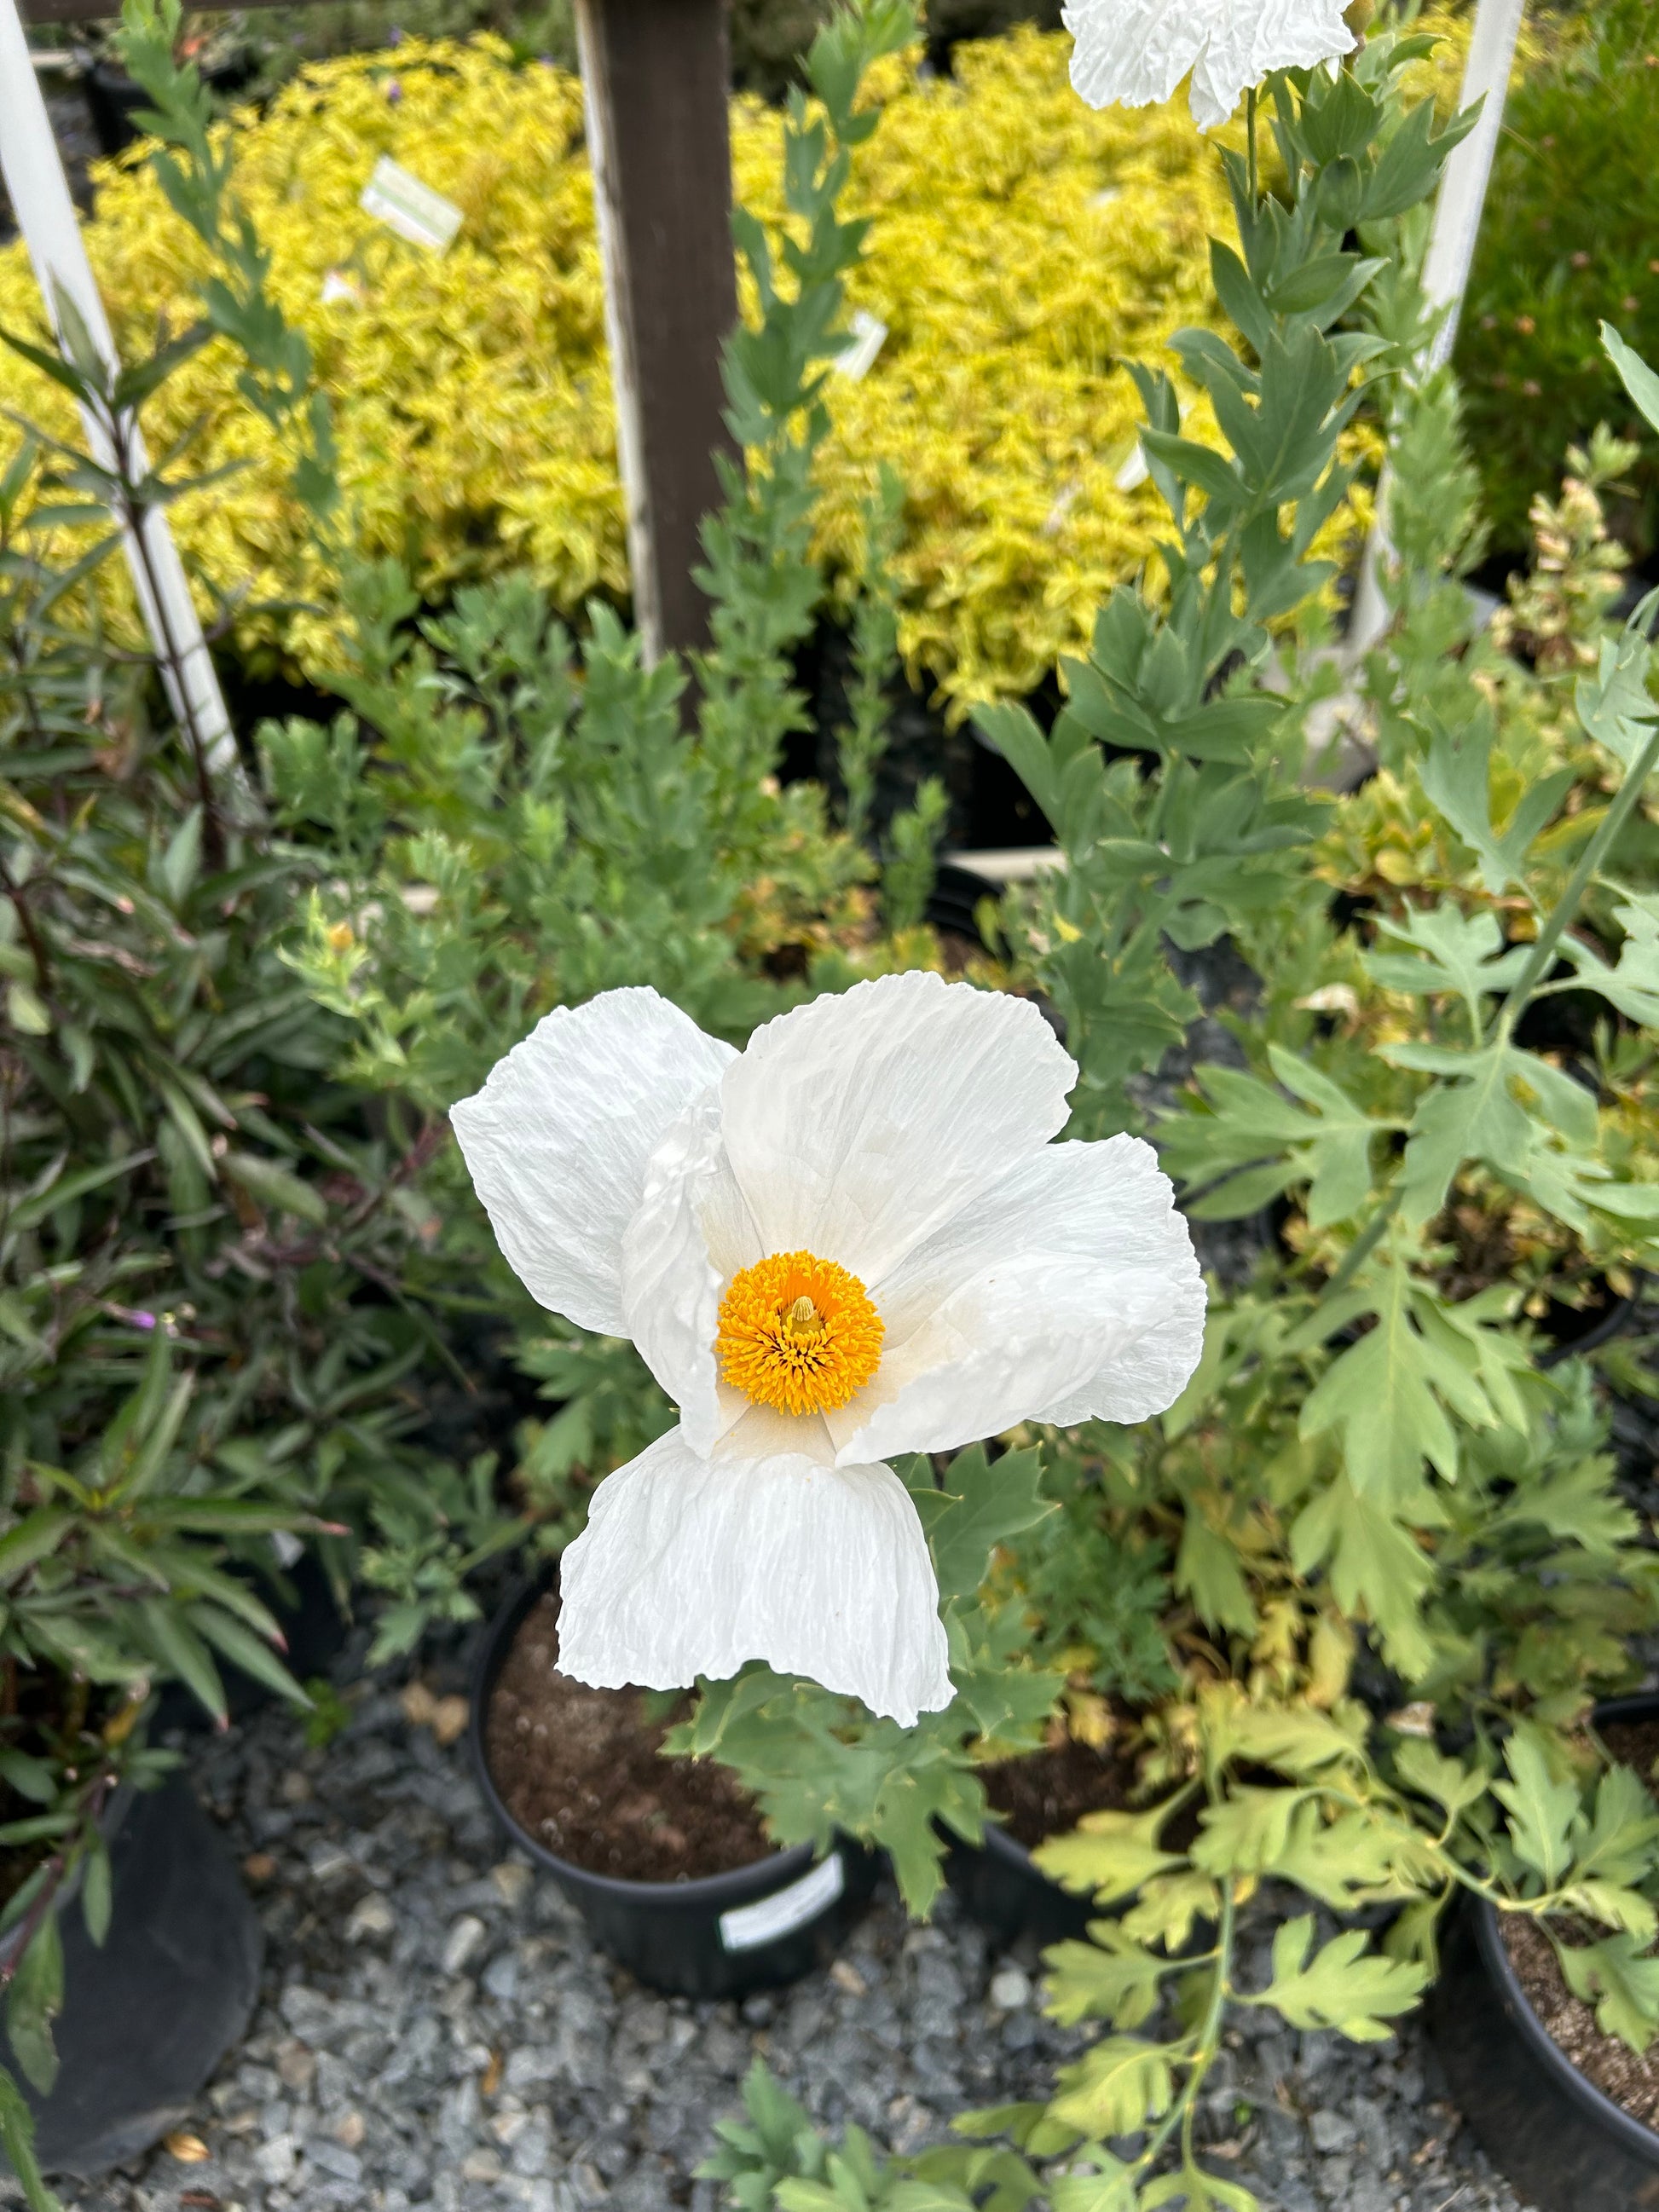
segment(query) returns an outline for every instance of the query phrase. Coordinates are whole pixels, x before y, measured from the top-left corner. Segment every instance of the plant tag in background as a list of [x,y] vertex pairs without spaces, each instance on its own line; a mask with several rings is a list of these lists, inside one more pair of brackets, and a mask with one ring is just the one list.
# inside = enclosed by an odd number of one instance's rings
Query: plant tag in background
[[793,1883],[754,1904],[732,1909],[721,1915],[719,1923],[723,1948],[730,1954],[755,1949],[809,1923],[842,1895],[845,1886],[842,1855],[836,1850]]
[[438,252],[446,251],[463,221],[461,209],[385,155],[379,160],[360,200],[361,208],[412,243]]
[[1150,471],[1144,447],[1138,439],[1128,456],[1118,470],[1114,479],[1116,489],[1126,493],[1133,490],[1147,480]]
[[836,357],[835,366],[838,373],[852,380],[860,380],[872,366],[889,332],[889,326],[864,309],[854,311],[849,322],[850,341]]

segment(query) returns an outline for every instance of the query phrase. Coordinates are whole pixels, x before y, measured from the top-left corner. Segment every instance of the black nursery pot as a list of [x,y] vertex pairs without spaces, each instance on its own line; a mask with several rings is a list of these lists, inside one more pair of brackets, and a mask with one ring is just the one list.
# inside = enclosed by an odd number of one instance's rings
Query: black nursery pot
[[[46,2171],[89,2179],[139,2154],[181,2122],[225,2054],[245,2032],[257,1997],[263,1949],[260,1925],[222,1839],[184,1782],[176,1779],[155,1792],[123,1791],[113,1800],[104,1826],[112,1859],[112,1913],[105,1943],[96,1948],[87,1933],[77,1893],[57,1903],[64,1958],[64,2002],[53,2030],[61,2067],[50,2095],[35,2094],[0,2038],[0,2054],[18,2081],[34,2116],[36,2154]],[[0,1966],[12,1963],[22,1931],[15,1928],[0,1939]]]
[[1030,1851],[1000,1826],[988,1822],[981,1848],[952,1839],[945,1861],[946,1880],[966,1909],[1005,1949],[1025,1936],[1040,1947],[1084,1937],[1090,1922],[1102,1917],[1091,1895],[1072,1893],[1039,1870]]
[[[1543,2212],[1638,2212],[1659,2206],[1659,2135],[1621,2108],[1580,2073],[1548,2034],[1527,1998],[1500,1935],[1498,1912],[1482,1899],[1466,1899],[1451,1921],[1428,2012],[1429,2026],[1454,2098],[1489,2157],[1524,2200]],[[1596,1710],[1597,1725],[1659,1718],[1659,1696],[1649,1694],[1610,1701]]]
[[925,908],[924,920],[935,929],[951,931],[975,944],[983,944],[975,913],[981,900],[999,897],[1002,887],[975,872],[951,862],[940,862],[936,869],[934,884]]
[[643,1882],[598,1875],[560,1857],[514,1819],[496,1788],[485,1756],[485,1723],[495,1685],[525,1617],[548,1585],[545,1577],[526,1580],[513,1593],[484,1635],[477,1656],[471,1689],[469,1738],[475,1772],[495,1816],[516,1844],[553,1877],[582,1914],[595,1943],[644,1984],[666,1994],[707,1999],[726,1998],[790,1983],[830,1960],[868,1903],[878,1871],[878,1855],[843,1837],[821,1861],[804,1844],[721,1875],[677,1882]]

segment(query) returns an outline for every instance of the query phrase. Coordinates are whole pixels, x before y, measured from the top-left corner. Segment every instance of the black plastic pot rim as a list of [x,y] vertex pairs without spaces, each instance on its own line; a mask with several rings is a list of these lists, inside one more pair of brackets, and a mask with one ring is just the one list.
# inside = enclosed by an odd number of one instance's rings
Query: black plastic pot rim
[[469,1699],[469,1741],[475,1773],[492,1812],[526,1852],[548,1870],[575,1884],[647,1911],[718,1911],[749,1900],[759,1882],[769,1888],[775,1877],[805,1875],[817,1856],[810,1844],[796,1844],[717,1875],[672,1881],[644,1881],[603,1874],[561,1857],[524,1827],[502,1799],[489,1766],[484,1740],[489,1700],[507,1650],[534,1599],[550,1584],[551,1574],[526,1577],[511,1591],[483,1634],[474,1661]]
[[[1560,2088],[1592,2122],[1615,2136],[1633,2156],[1659,2168],[1659,2133],[1630,2113],[1584,2076],[1550,2035],[1527,1996],[1502,1937],[1499,1912],[1487,1899],[1475,1899],[1472,1907],[1477,1941],[1484,1965],[1509,2009],[1523,2041]],[[1596,1705],[1593,1718],[1597,1729],[1622,1721],[1659,1718],[1659,1696],[1650,1692],[1606,1701]]]

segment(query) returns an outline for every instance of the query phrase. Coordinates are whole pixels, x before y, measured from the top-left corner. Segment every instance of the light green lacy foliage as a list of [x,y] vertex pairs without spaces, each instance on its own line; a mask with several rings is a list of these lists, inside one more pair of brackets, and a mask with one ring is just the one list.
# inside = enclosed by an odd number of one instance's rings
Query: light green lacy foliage
[[[1615,1487],[1589,1373],[1581,1362],[1540,1371],[1504,1263],[1470,1289],[1469,1229],[1522,1204],[1568,1253],[1651,1264],[1652,1152],[1626,1140],[1648,1107],[1659,902],[1607,868],[1645,850],[1638,805],[1659,748],[1647,605],[1578,678],[1528,679],[1476,641],[1456,578],[1477,526],[1450,385],[1412,366],[1425,328],[1413,223],[1363,243],[1390,257],[1363,306],[1396,441],[1395,625],[1363,672],[1364,698],[1382,752],[1431,823],[1442,892],[1429,904],[1380,891],[1368,943],[1333,927],[1325,875],[1347,815],[1386,819],[1361,793],[1294,866],[1171,836],[1163,790],[1200,790],[1208,766],[1182,746],[1183,720],[1216,709],[1231,828],[1275,799],[1307,697],[1206,696],[1234,638],[1261,665],[1252,570],[1237,556],[1228,589],[1208,599],[1191,548],[1212,549],[1238,511],[1246,460],[1170,500],[1184,526],[1167,602],[1108,609],[1091,670],[1071,672],[1073,705],[1050,741],[1006,714],[991,723],[1057,823],[1071,872],[1027,904],[1022,947],[1067,1017],[1094,1079],[1079,1126],[1109,1129],[1133,1113],[1131,1079],[1179,1024],[1155,945],[1126,960],[1147,915],[1184,929],[1209,872],[1229,885],[1188,941],[1231,932],[1264,977],[1264,1020],[1238,1026],[1253,1066],[1200,1071],[1201,1089],[1157,1132],[1199,1215],[1242,1217],[1282,1196],[1305,1259],[1214,1304],[1202,1365],[1175,1408],[1133,1434],[1097,1425],[1051,1441],[1073,1516],[1172,1554],[1184,1682],[1140,1722],[1146,1810],[1098,1814],[1042,1850],[1044,1865],[1112,1915],[1049,1955],[1051,2009],[1105,2028],[1048,2102],[963,2119],[972,2145],[884,2160],[854,2131],[834,2151],[760,2078],[709,2169],[740,2205],[933,2212],[1051,2201],[1058,2212],[1133,2212],[1158,2205],[1255,2207],[1243,2183],[1206,2170],[1196,2123],[1232,2005],[1268,2006],[1291,2027],[1382,2037],[1433,1973],[1438,1917],[1460,1890],[1545,1920],[1571,1985],[1638,2050],[1658,2032],[1659,1818],[1640,1778],[1601,1759],[1581,1726],[1593,1693],[1626,1674],[1626,1638],[1656,1618],[1655,1561]],[[1354,1928],[1322,1942],[1306,1913],[1279,1929],[1266,1986],[1240,1986],[1238,1916],[1264,1878],[1291,1883],[1328,1911],[1400,1907],[1383,1942]],[[1592,1046],[1601,1097],[1550,1051],[1516,1042],[1522,1012],[1566,981],[1621,1013],[1636,1034]],[[1316,494],[1340,385],[1297,379],[1307,410],[1275,480]],[[1054,1601],[1042,1532],[1014,1537],[999,1576],[1045,1613]],[[1393,1673],[1387,1723],[1349,1694],[1359,1630]],[[1329,82],[1274,82],[1280,130],[1338,100]],[[1084,718],[1158,756],[1156,771],[1104,767]],[[1659,380],[1610,336],[1608,347],[1635,403],[1659,425]],[[1266,385],[1286,342],[1236,283]],[[1339,110],[1358,118],[1391,58],[1373,46]],[[1284,234],[1240,179],[1243,236]],[[1605,944],[1568,933],[1599,887]],[[1103,1028],[1114,1001],[1146,1024],[1126,1046]],[[1249,862],[1266,878],[1259,902],[1233,888]],[[1083,1635],[1082,1663],[1097,1689],[1113,1682]],[[1170,1824],[1182,1805],[1199,1816],[1185,1849]],[[1354,273],[1328,260],[1319,281],[1333,291]],[[1365,143],[1345,189],[1364,191]],[[1297,198],[1323,189],[1310,163]]]

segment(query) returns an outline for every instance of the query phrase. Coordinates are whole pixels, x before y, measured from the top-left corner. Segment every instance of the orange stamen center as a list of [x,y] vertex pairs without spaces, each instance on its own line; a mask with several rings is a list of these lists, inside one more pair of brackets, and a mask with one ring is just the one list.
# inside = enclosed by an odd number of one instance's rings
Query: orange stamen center
[[878,1368],[884,1331],[881,1319],[862,1282],[841,1267],[804,1250],[773,1255],[736,1274],[720,1304],[716,1348],[726,1382],[753,1401],[795,1415],[836,1409],[847,1405]]

